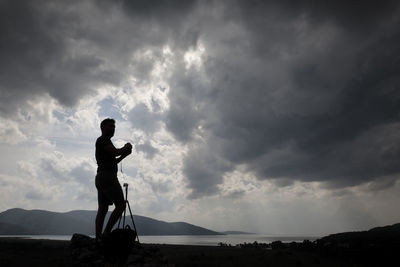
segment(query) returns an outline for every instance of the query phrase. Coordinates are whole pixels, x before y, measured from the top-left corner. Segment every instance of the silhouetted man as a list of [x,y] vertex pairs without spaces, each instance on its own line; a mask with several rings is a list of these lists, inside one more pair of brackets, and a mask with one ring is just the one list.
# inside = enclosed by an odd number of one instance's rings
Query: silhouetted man
[[[125,209],[126,205],[124,198],[122,189],[117,177],[118,163],[132,152],[132,146],[130,143],[126,143],[123,148],[116,148],[113,144],[111,140],[115,132],[115,120],[108,118],[101,122],[100,126],[102,134],[96,141],[96,150],[95,154],[98,167],[95,183],[98,193],[98,210],[95,223],[96,229],[96,240],[100,241],[103,235],[106,235],[110,233],[114,225],[122,214]],[[103,233],[102,232],[105,217],[108,211],[108,206],[114,204],[115,204],[115,208],[110,217]]]

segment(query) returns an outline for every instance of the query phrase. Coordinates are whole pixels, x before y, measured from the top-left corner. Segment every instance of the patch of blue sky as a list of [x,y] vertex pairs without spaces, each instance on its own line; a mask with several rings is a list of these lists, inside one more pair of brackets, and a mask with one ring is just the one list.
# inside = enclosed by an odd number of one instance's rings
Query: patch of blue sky
[[[126,174],[132,177],[136,177],[138,174],[138,169],[135,167],[127,166],[127,164],[121,163],[119,163],[118,166],[118,171],[122,176]],[[122,171],[121,168],[121,164],[122,166]]]
[[92,146],[92,140],[90,139],[85,139],[73,137],[57,136],[50,136],[46,138],[51,142],[55,143],[57,146],[66,147],[72,147],[84,149],[86,145],[87,146]]
[[100,118],[112,118],[116,120],[122,120],[120,121],[126,120],[122,117],[120,108],[112,97],[108,97],[99,102],[100,107],[99,114]]
[[66,114],[56,110],[53,110],[53,115],[57,120],[62,121],[65,119],[66,115]]

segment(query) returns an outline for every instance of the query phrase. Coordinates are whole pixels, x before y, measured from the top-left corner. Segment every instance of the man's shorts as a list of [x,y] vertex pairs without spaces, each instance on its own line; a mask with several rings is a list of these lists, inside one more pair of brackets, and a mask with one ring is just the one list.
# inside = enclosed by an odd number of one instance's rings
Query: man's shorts
[[96,176],[95,183],[98,193],[98,202],[99,206],[102,206],[116,204],[116,205],[124,202],[124,198],[122,189],[117,177],[117,174],[113,172],[98,172]]

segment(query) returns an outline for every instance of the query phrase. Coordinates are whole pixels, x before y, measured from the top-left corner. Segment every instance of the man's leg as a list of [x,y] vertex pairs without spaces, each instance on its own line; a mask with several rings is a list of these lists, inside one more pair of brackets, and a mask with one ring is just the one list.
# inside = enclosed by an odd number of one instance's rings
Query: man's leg
[[95,223],[96,239],[98,241],[101,239],[102,235],[102,231],[105,217],[108,211],[108,205],[99,205],[98,210],[96,217]]
[[126,207],[126,203],[124,200],[123,202],[119,202],[119,203],[115,205],[115,208],[111,215],[105,228],[104,233],[106,235],[110,233],[113,227],[120,217],[124,211]]

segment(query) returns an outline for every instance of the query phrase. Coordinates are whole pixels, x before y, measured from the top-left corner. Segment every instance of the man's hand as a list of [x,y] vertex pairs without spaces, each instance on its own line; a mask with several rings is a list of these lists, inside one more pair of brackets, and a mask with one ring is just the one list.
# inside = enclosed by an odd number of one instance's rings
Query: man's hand
[[117,162],[118,163],[126,157],[132,153],[132,145],[130,143],[126,143],[121,149],[123,149],[123,153],[119,156],[121,157],[116,158]]
[[125,153],[123,154],[128,155],[132,153],[132,144],[128,143],[127,142],[124,146],[125,150]]
[[128,147],[132,148],[132,144],[128,142],[129,143],[127,143],[123,146]]

